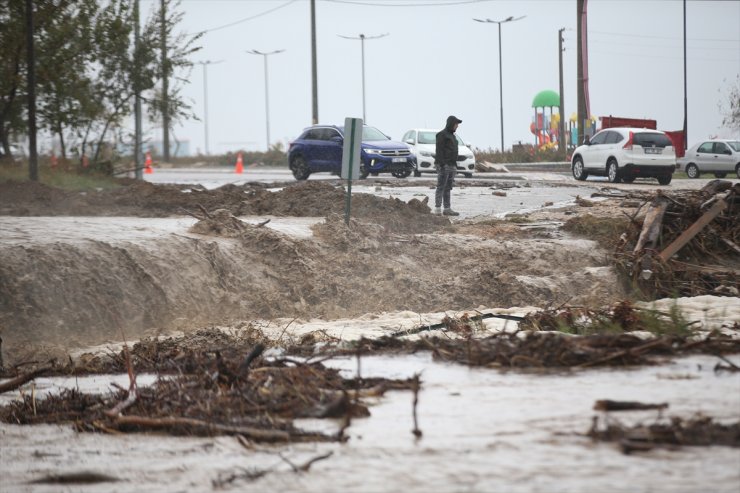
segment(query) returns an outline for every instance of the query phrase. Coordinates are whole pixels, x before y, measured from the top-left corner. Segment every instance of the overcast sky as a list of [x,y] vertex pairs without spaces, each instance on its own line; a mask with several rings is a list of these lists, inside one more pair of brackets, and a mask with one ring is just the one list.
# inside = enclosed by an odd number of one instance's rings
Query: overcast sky
[[[519,141],[534,142],[529,127],[533,117],[532,100],[540,90],[558,90],[558,29],[565,28],[564,76],[566,117],[576,112],[576,0],[316,0],[319,123],[342,124],[346,116],[363,117],[361,41],[344,39],[339,36],[388,36],[365,41],[366,121],[397,140],[411,127],[441,128],[451,113],[464,120],[458,131],[462,138],[480,149],[500,148],[498,26],[473,22],[473,18],[501,20],[511,16],[525,18],[502,25],[504,138],[506,148]],[[192,61],[221,61],[207,67],[209,150],[214,154],[237,149],[264,150],[266,146],[264,57],[247,54],[246,50],[285,51],[268,57],[270,141],[288,143],[312,122],[310,0],[182,0],[180,7],[185,16],[180,30],[192,33],[207,30],[199,43],[202,47]],[[683,124],[683,2],[679,0],[588,0],[589,67],[591,114],[656,119],[660,130],[680,130]],[[723,105],[726,109],[729,91],[740,73],[740,1],[687,1],[688,144],[710,136],[739,137],[721,126]],[[189,74],[179,73],[190,81],[181,89],[200,119],[182,122],[173,129],[177,139],[189,141],[191,153],[205,152],[204,117],[204,68],[197,64]],[[160,3],[156,0],[141,0],[144,16]],[[160,140],[162,131],[149,129],[148,138]]]

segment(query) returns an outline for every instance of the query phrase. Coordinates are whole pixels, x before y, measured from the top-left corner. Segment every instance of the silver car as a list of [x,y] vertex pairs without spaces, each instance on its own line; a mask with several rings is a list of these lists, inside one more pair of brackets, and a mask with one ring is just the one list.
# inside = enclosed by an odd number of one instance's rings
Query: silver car
[[686,151],[685,156],[677,160],[677,170],[684,170],[689,178],[699,178],[702,173],[713,173],[716,178],[724,178],[729,173],[733,173],[740,179],[740,140],[709,139],[696,144]]

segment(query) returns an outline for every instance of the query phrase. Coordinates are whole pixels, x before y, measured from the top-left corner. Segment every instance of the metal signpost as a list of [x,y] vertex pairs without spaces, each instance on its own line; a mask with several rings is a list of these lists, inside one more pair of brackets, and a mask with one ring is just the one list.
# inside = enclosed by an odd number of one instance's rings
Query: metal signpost
[[347,179],[347,194],[345,212],[345,223],[349,226],[349,222],[351,207],[351,200],[352,180],[359,176],[360,170],[360,148],[362,139],[363,123],[363,119],[347,117],[345,119],[341,174],[341,178]]

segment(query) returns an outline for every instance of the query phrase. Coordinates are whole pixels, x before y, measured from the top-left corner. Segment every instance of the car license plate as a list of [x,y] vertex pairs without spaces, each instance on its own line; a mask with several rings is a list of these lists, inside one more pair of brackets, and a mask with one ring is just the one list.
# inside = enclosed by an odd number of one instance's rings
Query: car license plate
[[405,163],[407,160],[407,158],[403,157],[394,157],[393,159],[392,157],[392,162],[397,163]]
[[645,148],[644,150],[645,154],[661,154],[663,149],[661,148]]

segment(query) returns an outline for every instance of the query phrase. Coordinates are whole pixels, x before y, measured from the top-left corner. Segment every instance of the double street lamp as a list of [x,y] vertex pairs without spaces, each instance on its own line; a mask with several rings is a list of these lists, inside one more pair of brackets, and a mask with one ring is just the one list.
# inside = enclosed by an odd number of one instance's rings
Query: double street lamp
[[360,34],[359,37],[354,37],[339,35],[338,36],[345,39],[360,40],[361,42],[362,70],[362,93],[363,115],[363,122],[367,122],[366,117],[365,90],[365,57],[364,44],[365,40],[378,39],[383,37],[388,36],[388,32],[380,35],[374,36],[365,36],[364,34]]
[[526,16],[521,16],[516,18],[509,16],[508,18],[499,21],[490,19],[472,19],[475,21],[485,23],[494,23],[498,25],[499,55],[499,73],[500,103],[501,147],[501,152],[504,152],[504,122],[503,101],[502,78],[502,59],[501,36],[501,24],[520,20]]
[[265,86],[265,96],[266,118],[266,127],[267,149],[269,152],[271,139],[270,138],[269,113],[269,100],[268,65],[267,56],[280,53],[286,50],[281,49],[270,52],[263,52],[256,50],[246,50],[247,53],[255,55],[259,55],[263,56],[264,60]]
[[207,69],[208,65],[221,63],[223,61],[207,61],[195,62],[203,66],[204,95],[204,120],[205,154],[206,156],[210,155],[209,148],[208,118],[208,101],[207,78]]

